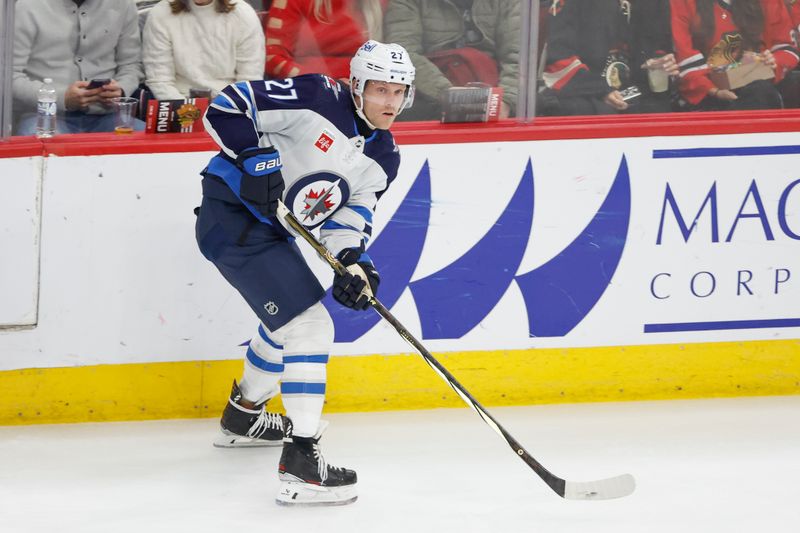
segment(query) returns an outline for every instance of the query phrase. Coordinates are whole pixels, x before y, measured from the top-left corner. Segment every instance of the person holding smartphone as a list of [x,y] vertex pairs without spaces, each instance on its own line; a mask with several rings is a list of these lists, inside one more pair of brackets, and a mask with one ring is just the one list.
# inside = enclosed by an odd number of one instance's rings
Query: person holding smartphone
[[546,88],[542,96],[539,114],[552,115],[589,115],[671,111],[669,78],[678,75],[678,65],[672,52],[669,0],[557,0],[549,3],[546,20],[547,32],[546,64],[543,77]]
[[[15,134],[30,135],[35,131],[37,94],[45,78],[51,78],[56,88],[57,98],[57,133],[114,131],[113,98],[130,95],[144,78],[141,63],[141,43],[135,4],[129,0],[25,0],[16,3],[13,70],[13,106],[15,114]],[[134,129],[144,129],[144,123],[137,120]]]

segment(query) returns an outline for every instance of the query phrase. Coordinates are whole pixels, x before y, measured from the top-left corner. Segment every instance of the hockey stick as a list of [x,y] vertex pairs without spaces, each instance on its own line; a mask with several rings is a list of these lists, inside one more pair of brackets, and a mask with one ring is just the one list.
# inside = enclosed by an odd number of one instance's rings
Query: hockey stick
[[[377,298],[371,297],[370,304],[423,358],[436,373],[449,384],[452,389],[496,432],[503,437],[518,456],[554,491],[563,498],[581,500],[600,500],[620,498],[631,494],[635,488],[635,479],[629,474],[588,482],[574,482],[565,480],[551,473],[524,449],[499,423],[455,378],[444,366],[440,364],[416,338],[403,326]],[[347,268],[299,222],[280,200],[278,206],[278,216],[283,220],[312,246],[317,253],[328,263],[335,272],[343,275]]]

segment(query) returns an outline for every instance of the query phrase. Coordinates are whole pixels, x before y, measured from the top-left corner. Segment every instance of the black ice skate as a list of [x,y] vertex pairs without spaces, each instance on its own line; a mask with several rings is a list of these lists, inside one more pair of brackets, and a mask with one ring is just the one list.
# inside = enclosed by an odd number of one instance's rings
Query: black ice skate
[[344,505],[354,502],[357,498],[356,486],[357,478],[355,471],[328,465],[322,455],[318,442],[319,438],[306,438],[296,437],[285,442],[279,465],[279,478],[281,483],[276,502],[281,505],[303,505],[307,506],[324,505]]
[[241,406],[242,395],[238,385],[234,379],[230,397],[222,415],[220,423],[222,435],[215,440],[214,446],[229,448],[244,447],[277,446],[281,445],[284,437],[291,436],[291,421],[286,417],[278,413],[267,412],[265,408],[266,402],[260,404],[251,409]]

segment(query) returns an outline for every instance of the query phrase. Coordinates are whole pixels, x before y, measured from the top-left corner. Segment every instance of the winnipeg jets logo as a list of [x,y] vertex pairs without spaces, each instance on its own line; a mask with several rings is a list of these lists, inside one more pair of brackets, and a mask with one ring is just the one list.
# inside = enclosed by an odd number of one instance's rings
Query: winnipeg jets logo
[[315,142],[315,146],[323,152],[327,153],[331,147],[334,141],[333,135],[326,130],[323,131]]
[[332,192],[340,182],[338,180],[328,188],[322,188],[319,193],[311,189],[306,195],[304,201],[305,207],[300,213],[306,218],[302,219],[304,223],[309,220],[313,222],[318,215],[327,215],[337,205],[331,200]]
[[297,179],[286,191],[284,202],[306,228],[311,229],[322,224],[334,213],[347,203],[350,197],[350,187],[347,179],[341,175],[327,172],[316,172]]
[[333,91],[335,97],[338,101],[339,95],[340,90],[338,82],[332,78],[325,75],[322,75],[324,87]]

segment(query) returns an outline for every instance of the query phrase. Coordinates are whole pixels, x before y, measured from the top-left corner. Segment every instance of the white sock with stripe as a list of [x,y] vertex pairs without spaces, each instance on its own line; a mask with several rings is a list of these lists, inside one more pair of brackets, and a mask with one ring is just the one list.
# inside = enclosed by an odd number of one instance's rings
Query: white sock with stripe
[[244,399],[258,404],[275,396],[279,390],[278,386],[284,371],[283,356],[283,347],[270,338],[265,327],[260,324],[257,335],[251,340],[245,358],[243,375],[239,385]]
[[334,336],[333,321],[323,305],[318,302],[281,328],[270,334],[270,338],[279,342],[283,347],[283,360],[284,368],[281,389],[283,403],[293,424],[293,434],[302,437],[312,437],[317,434],[325,397],[328,355]]

